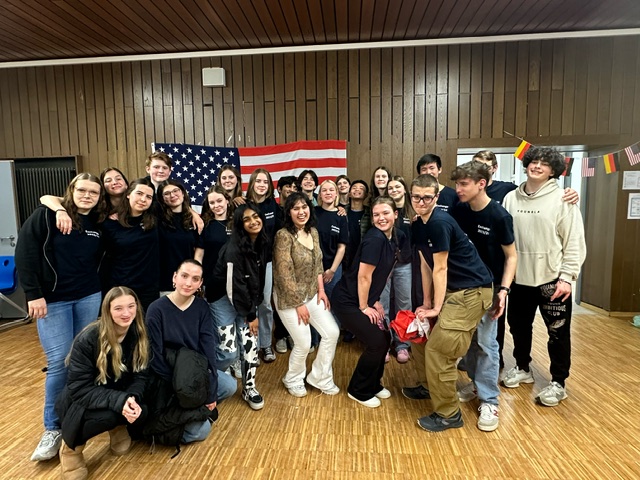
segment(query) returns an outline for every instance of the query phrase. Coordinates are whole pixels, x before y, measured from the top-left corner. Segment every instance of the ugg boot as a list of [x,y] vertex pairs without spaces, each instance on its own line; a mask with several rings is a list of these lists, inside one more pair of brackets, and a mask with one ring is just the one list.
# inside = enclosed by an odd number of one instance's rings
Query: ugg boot
[[84,480],[88,478],[88,472],[83,454],[84,445],[76,446],[75,450],[71,449],[63,440],[59,455],[63,480]]
[[128,433],[126,425],[121,425],[109,431],[110,439],[110,447],[112,454],[119,456],[126,454],[130,450],[132,442],[130,437]]

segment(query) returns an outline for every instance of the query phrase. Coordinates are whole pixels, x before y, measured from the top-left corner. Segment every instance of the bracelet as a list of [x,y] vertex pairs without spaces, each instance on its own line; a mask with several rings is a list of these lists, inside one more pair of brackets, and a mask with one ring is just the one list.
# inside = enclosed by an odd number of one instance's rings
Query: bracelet
[[572,283],[561,278],[558,278],[558,282],[567,283],[565,284],[570,284]]
[[507,295],[509,295],[511,290],[509,287],[503,286],[502,285],[497,289],[500,291],[504,290],[505,291],[507,292]]
[[364,313],[369,307],[370,306],[365,306],[365,307],[360,309],[360,311]]
[[64,208],[58,208],[60,209],[56,209],[55,212],[56,213],[61,211],[67,213],[66,209]]

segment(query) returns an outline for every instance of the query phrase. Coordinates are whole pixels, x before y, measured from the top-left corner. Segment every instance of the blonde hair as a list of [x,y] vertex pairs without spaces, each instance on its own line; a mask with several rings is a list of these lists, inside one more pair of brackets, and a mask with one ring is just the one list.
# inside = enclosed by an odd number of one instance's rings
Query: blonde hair
[[122,348],[118,340],[110,310],[111,304],[117,298],[128,295],[134,298],[136,305],[136,316],[130,328],[136,328],[138,339],[134,350],[133,361],[133,371],[138,372],[147,368],[150,359],[148,338],[142,308],[139,300],[134,291],[127,287],[119,286],[108,291],[103,300],[101,310],[101,317],[97,320],[98,332],[99,352],[96,365],[99,373],[96,379],[97,385],[106,384],[108,376],[108,367],[110,363],[116,381],[119,380],[123,372],[127,372],[127,368],[122,361]]
[[337,185],[333,180],[327,179],[322,182],[319,187],[318,194],[321,203],[325,203],[321,200],[320,193],[322,191],[322,187],[326,184],[330,184],[334,186],[336,193],[336,197],[333,203],[332,207],[336,208],[339,204],[340,195],[338,191]]

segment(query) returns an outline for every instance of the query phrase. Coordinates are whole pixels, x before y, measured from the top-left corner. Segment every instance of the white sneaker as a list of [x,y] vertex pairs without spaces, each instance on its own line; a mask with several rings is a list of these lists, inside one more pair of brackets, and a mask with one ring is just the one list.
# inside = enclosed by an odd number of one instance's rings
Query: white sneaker
[[43,461],[50,460],[58,454],[62,441],[61,430],[46,430],[43,434],[38,445],[37,446],[31,457],[31,461]]
[[275,345],[275,349],[277,353],[283,354],[287,352],[287,345],[286,338],[281,338],[283,339],[278,340]]
[[568,396],[565,388],[558,383],[553,380],[550,384],[541,391],[536,398],[539,403],[546,406],[552,407],[557,406],[559,402],[567,398]]
[[360,400],[354,397],[350,394],[348,394],[348,397],[364,406],[371,408],[375,408],[380,406],[381,404],[379,398],[375,396],[367,400]]
[[327,395],[337,395],[340,391],[339,387],[337,387],[333,382],[329,387],[325,388],[320,388],[315,380],[308,375],[306,379],[307,383],[313,387],[319,390],[323,393]]
[[498,406],[493,404],[486,403],[482,403],[478,409],[480,413],[477,424],[478,428],[482,431],[488,432],[496,430],[498,427],[499,422],[498,411]]
[[465,403],[471,401],[477,397],[477,391],[474,382],[469,382],[469,383],[457,391],[458,398],[461,403]]
[[230,366],[231,371],[232,371],[235,378],[240,379],[242,378],[242,374],[241,361],[242,360],[238,359]]
[[289,394],[295,397],[305,397],[308,393],[304,385],[295,385],[287,388]]
[[531,371],[527,372],[523,370],[520,370],[516,365],[506,373],[502,381],[504,386],[510,388],[514,388],[519,387],[520,383],[534,383],[534,379]]
[[379,399],[387,399],[391,397],[391,393],[388,389],[384,388],[377,393],[374,395]]

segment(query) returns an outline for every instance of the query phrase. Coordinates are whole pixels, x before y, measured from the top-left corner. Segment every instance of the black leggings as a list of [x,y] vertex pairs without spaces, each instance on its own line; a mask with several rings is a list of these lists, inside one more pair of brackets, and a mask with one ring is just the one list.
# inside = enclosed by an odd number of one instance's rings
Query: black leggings
[[129,433],[132,438],[141,438],[142,427],[145,421],[147,414],[147,409],[145,405],[141,405],[142,413],[133,424],[129,424],[123,415],[108,409],[90,409],[86,410],[83,416],[81,427],[79,434],[76,439],[76,445],[83,445],[90,439],[104,432],[109,431],[121,425],[127,425]]

